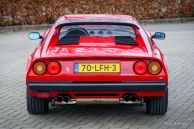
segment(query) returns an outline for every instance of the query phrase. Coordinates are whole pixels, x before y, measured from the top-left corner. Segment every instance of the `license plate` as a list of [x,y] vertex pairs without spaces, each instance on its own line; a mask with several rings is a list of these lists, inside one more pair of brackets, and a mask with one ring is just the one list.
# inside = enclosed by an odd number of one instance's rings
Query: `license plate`
[[75,63],[74,66],[74,71],[77,73],[116,73],[120,72],[120,63]]

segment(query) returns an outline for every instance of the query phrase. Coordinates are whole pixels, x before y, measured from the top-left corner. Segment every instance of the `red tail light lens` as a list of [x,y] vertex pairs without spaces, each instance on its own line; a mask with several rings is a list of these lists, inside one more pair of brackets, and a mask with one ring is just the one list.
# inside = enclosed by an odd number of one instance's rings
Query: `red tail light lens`
[[61,65],[57,62],[56,61],[48,63],[47,68],[48,72],[53,75],[56,74],[58,74],[61,70]]
[[140,75],[145,74],[147,70],[147,64],[143,61],[139,61],[135,62],[135,63],[133,67],[135,72],[136,73]]

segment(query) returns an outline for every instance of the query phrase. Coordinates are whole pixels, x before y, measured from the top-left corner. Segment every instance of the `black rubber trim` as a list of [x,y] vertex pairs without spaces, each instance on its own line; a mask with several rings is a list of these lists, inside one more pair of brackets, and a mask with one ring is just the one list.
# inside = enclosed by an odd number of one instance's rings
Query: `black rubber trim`
[[112,83],[114,82],[108,83],[76,83],[58,82],[28,82],[28,89],[33,91],[46,92],[54,91],[58,92],[71,91],[161,91],[166,89],[167,83],[165,82],[128,82]]

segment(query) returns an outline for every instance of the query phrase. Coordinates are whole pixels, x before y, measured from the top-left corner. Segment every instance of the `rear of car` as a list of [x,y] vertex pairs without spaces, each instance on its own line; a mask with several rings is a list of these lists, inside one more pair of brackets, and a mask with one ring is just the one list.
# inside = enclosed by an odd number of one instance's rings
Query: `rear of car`
[[48,103],[50,102],[54,104],[58,103],[67,104],[76,103],[76,99],[117,99],[121,103],[146,103],[146,111],[151,114],[156,114],[161,115],[166,113],[168,101],[168,91],[167,87],[168,83],[168,78],[166,66],[162,54],[156,46],[152,46],[151,41],[141,26],[134,20],[130,19],[118,21],[118,17],[117,19],[111,17],[95,18],[77,17],[70,16],[65,19],[59,19],[46,34],[33,54],[28,60],[26,81],[27,85],[27,109],[31,114],[47,113],[49,108]]

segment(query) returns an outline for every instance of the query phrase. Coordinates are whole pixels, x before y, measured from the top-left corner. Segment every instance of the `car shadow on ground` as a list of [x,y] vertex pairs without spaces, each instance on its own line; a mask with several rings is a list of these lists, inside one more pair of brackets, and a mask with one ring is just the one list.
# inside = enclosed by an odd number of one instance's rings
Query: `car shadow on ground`
[[50,106],[49,114],[51,115],[68,114],[75,114],[73,115],[80,114],[78,115],[83,114],[88,117],[92,114],[92,115],[101,116],[103,114],[104,116],[111,115],[116,115],[121,114],[130,115],[134,114],[145,115],[146,113],[145,108],[145,104],[143,105],[136,105],[118,104],[76,104],[74,105],[66,105],[54,106]]
[[[87,105],[82,104],[76,105],[78,104],[74,105],[70,105],[56,106],[51,106],[49,112],[47,116],[47,122],[52,122],[60,119],[60,121],[66,123],[70,123],[78,126],[88,126],[88,124],[97,123],[95,124],[102,125],[107,125],[108,123],[112,124],[117,127],[120,127],[121,125],[125,125],[124,122],[127,125],[134,125],[138,126],[142,124],[149,126],[155,122],[159,120],[164,120],[166,115],[162,116],[156,116],[148,115],[145,110],[146,109],[145,104],[141,105],[136,105],[116,104],[85,104]],[[152,119],[152,123],[146,123]],[[128,121],[127,123],[125,122]],[[81,125],[79,124],[82,123]]]

